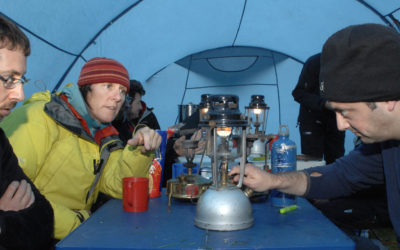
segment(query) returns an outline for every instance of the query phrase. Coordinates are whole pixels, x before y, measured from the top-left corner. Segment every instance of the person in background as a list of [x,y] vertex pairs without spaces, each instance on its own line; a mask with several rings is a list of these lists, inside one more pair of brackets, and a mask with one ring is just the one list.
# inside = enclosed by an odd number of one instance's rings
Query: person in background
[[153,108],[148,108],[146,104],[142,99],[145,94],[145,90],[140,82],[135,80],[130,80],[130,89],[126,99],[123,107],[117,117],[112,123],[114,127],[118,130],[120,137],[125,144],[132,136],[132,134],[135,130],[145,126],[155,130],[160,129],[160,126],[156,117],[154,113],[152,112]]
[[[303,170],[276,174],[272,174],[250,165],[245,170],[244,184],[256,191],[264,191],[272,189],[276,189],[283,192],[315,199],[329,199],[348,196],[360,191],[380,185],[385,185],[390,220],[396,233],[398,243],[400,239],[400,90],[400,71],[398,67],[400,63],[400,36],[394,29],[378,24],[361,24],[347,27],[333,34],[324,44],[321,57],[320,86],[321,95],[329,101],[331,110],[335,112],[339,130],[351,130],[356,136],[360,137],[363,143],[348,154],[338,159],[333,163],[326,166],[315,167]],[[239,171],[239,167],[234,167],[229,174],[237,181]]]
[[51,94],[47,91],[36,93],[2,122],[1,126],[8,136],[22,167],[27,175],[50,202],[53,208],[55,217],[55,239],[62,239],[90,216],[90,209],[100,191],[116,198],[122,199],[122,178],[130,176],[138,176],[147,177],[149,173],[149,167],[154,157],[154,150],[160,145],[161,139],[157,132],[146,127],[137,130],[131,139],[127,141],[128,145],[124,146],[116,130],[111,124],[118,113],[130,88],[128,72],[124,66],[115,60],[109,58],[97,57],[86,62],[81,70],[77,84],[67,84],[60,93]]
[[302,155],[297,156],[299,160],[325,160],[326,164],[330,164],[340,157],[344,155],[345,151],[344,142],[345,144],[345,132],[338,130],[336,123],[336,117],[334,112],[328,109],[329,105],[329,101],[319,95],[319,82],[320,62],[321,54],[319,53],[308,58],[303,67],[297,84],[292,93],[294,98],[300,105],[298,120],[301,142],[301,151]]
[[[54,216],[50,204],[24,173],[18,164],[18,161],[8,140],[5,135],[4,131],[0,128],[0,233],[0,249],[49,249],[52,247]],[[30,53],[30,42],[24,33],[11,21],[0,15],[0,121],[9,114],[19,101],[25,100],[23,85],[28,81],[24,75],[26,72],[26,60]]]

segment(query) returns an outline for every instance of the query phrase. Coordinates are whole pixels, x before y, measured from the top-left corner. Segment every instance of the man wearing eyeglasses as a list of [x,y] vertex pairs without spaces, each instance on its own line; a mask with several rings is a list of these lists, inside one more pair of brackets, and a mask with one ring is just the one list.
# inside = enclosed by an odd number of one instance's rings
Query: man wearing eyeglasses
[[[2,101],[0,109],[0,121],[11,112],[11,110],[16,106],[17,102],[24,99],[23,83],[24,84],[30,81],[23,76],[18,79],[13,77],[15,76],[10,76],[4,77],[0,75],[0,79],[3,83],[3,87],[7,91],[0,93],[1,101]],[[13,57],[12,52],[8,51],[3,53],[4,58]],[[18,72],[14,72],[11,74],[18,74]],[[5,61],[8,59],[4,60]]]
[[[40,193],[18,165],[18,161],[9,142],[1,128],[0,130],[0,249],[48,249],[51,247],[53,231],[53,211],[48,201]],[[20,100],[21,102],[24,98],[23,84],[27,82],[24,76],[26,69],[26,59],[30,52],[30,44],[28,39],[18,27],[7,19],[0,15],[0,120],[7,116]]]

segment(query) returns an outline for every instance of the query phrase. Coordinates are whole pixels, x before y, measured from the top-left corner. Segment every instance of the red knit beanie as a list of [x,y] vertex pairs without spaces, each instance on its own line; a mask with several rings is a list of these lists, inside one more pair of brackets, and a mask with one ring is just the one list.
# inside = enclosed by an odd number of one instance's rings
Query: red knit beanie
[[130,88],[129,75],[125,67],[121,64],[115,60],[107,58],[101,57],[96,57],[91,59],[82,67],[78,81],[78,86],[81,86],[89,84],[106,83],[117,83],[122,85],[126,87],[128,93]]

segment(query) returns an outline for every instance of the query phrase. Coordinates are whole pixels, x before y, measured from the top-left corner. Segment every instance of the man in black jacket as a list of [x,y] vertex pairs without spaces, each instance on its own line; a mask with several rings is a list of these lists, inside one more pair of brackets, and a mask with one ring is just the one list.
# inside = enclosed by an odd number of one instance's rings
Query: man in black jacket
[[319,53],[308,58],[304,65],[297,84],[292,93],[294,98],[300,105],[300,109],[298,118],[298,122],[300,127],[301,145],[301,151],[303,155],[298,159],[322,160],[324,158],[326,164],[330,164],[340,157],[344,155],[345,151],[344,145],[345,135],[345,131],[339,131],[336,124],[336,118],[335,113],[331,110],[327,109],[330,103],[319,95],[319,82],[320,60],[321,54]]
[[[18,161],[9,142],[1,128],[0,131],[0,249],[48,249],[52,247],[53,225],[54,220],[53,211],[48,201],[40,193],[18,165]],[[26,69],[26,59],[30,52],[30,44],[28,39],[20,29],[13,23],[4,17],[0,15],[0,121],[10,113],[11,109],[15,107],[18,101],[22,101],[24,98],[23,84],[28,81],[24,76]]]
[[[338,131],[335,112],[329,109],[329,101],[322,97],[321,98],[319,84],[321,52],[308,58],[303,67],[298,83],[292,93],[296,101],[300,103],[300,110],[298,120],[300,127],[302,153],[304,157],[320,159],[323,156],[327,164],[333,163],[336,159],[344,155],[345,150],[344,147],[345,131]],[[347,197],[328,200],[312,200],[313,204],[338,226],[350,234],[364,228],[374,228],[390,224],[387,209],[386,191],[384,185],[377,185],[372,188],[359,192]]]

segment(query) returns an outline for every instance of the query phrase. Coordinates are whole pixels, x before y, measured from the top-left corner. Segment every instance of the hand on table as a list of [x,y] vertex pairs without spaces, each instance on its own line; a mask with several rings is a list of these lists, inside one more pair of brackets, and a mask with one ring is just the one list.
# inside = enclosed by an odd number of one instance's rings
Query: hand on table
[[0,210],[7,211],[18,211],[29,207],[35,201],[35,197],[30,184],[25,180],[19,181],[14,181],[10,183],[2,197],[0,199]]

